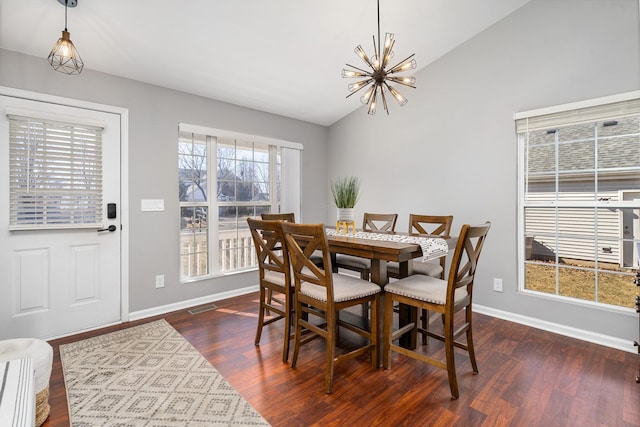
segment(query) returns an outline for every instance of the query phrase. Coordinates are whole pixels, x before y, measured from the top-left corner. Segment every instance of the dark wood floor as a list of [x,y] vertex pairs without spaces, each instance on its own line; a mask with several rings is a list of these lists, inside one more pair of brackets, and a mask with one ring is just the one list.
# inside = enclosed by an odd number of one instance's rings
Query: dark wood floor
[[[281,362],[282,325],[276,324],[266,327],[259,348],[253,345],[256,322],[257,293],[217,302],[218,309],[194,315],[185,310],[53,341],[54,361],[51,382],[51,413],[44,427],[67,426],[69,422],[62,370],[58,349],[59,345],[143,323],[163,317],[208,359],[234,387],[274,426],[435,426],[640,426],[640,384],[635,383],[639,360],[637,355],[584,342],[478,314],[474,315],[474,334],[480,375],[472,375],[468,359],[462,351],[456,350],[460,399],[451,401],[446,372],[394,353],[391,370],[373,369],[365,357],[349,361],[337,367],[334,394],[328,395],[323,392],[324,370],[324,342],[318,339],[302,348],[297,368],[293,369]],[[438,343],[430,339],[429,352],[439,352]]]

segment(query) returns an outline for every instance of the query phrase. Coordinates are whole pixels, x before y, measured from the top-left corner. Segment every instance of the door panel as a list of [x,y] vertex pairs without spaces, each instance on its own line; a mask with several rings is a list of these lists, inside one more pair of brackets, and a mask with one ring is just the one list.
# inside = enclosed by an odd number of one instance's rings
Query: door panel
[[[121,247],[120,218],[108,218],[107,203],[115,203],[120,215],[120,115],[6,96],[0,96],[0,296],[0,339],[16,337],[32,337],[47,338],[64,335],[121,321]],[[80,228],[9,231],[9,121],[6,114],[8,108],[46,114],[46,117],[59,117],[70,124],[75,119],[93,120],[105,124],[102,134],[103,152],[103,228],[115,225],[115,231],[98,232],[97,228]]]

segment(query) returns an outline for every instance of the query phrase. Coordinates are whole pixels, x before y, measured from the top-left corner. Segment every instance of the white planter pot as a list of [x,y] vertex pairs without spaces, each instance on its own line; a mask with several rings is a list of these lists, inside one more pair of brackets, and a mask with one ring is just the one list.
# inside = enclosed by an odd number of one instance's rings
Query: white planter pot
[[354,208],[337,208],[337,220],[340,221],[350,222],[355,220],[355,212]]

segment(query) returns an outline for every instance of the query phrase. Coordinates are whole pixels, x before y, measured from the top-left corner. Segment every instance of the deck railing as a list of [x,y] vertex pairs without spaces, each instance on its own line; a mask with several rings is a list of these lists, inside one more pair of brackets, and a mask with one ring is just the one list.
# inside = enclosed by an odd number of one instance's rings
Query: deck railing
[[[235,231],[219,233],[218,242],[218,272],[221,273],[257,266],[257,257],[249,230],[240,230],[237,235]],[[181,245],[182,253],[181,277],[195,277],[205,275],[210,273],[207,267],[208,248],[207,233],[197,234],[194,240],[190,234],[188,240],[183,240]]]

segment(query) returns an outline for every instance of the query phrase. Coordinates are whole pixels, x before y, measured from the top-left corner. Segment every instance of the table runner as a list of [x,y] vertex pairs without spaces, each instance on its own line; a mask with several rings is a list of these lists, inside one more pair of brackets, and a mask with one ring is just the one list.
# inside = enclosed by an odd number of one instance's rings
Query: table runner
[[429,237],[395,234],[377,233],[360,231],[353,233],[340,233],[333,229],[326,229],[326,234],[330,236],[338,236],[351,237],[374,240],[389,241],[395,242],[417,244],[421,247],[423,255],[422,262],[424,262],[444,256],[448,254],[448,244],[445,239],[438,237]]

